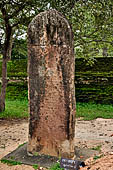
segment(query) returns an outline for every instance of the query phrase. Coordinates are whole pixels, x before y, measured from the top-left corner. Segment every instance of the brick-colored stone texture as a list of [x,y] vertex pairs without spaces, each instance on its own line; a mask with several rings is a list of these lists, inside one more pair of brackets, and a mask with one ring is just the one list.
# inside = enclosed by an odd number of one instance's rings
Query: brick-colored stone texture
[[34,154],[37,152],[40,154],[52,155],[53,156],[72,157],[74,154],[74,146],[73,142],[75,131],[75,96],[74,77],[75,63],[73,43],[73,36],[71,28],[67,20],[60,13],[55,10],[48,10],[50,11],[43,12],[36,16],[29,25],[28,30],[28,71],[29,79],[28,77],[29,99],[29,110],[30,114],[29,129],[29,140],[27,149],[29,154]]

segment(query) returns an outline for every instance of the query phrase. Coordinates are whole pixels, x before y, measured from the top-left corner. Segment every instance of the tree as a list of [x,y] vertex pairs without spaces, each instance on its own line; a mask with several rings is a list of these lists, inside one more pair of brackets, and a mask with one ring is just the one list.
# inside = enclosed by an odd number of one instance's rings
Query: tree
[[50,8],[54,7],[56,9],[65,15],[71,23],[74,34],[75,46],[76,56],[84,57],[86,59],[92,58],[97,55],[98,55],[100,49],[107,48],[107,51],[108,55],[112,55],[113,47],[113,1],[111,0],[95,0],[83,0],[69,1],[63,0],[65,1],[59,0],[61,1],[56,0],[55,3],[50,2]]
[[3,34],[2,37],[3,38],[0,42],[1,48],[1,52],[3,56],[2,67],[2,82],[1,86],[0,105],[0,112],[4,111],[5,109],[5,99],[7,83],[8,83],[7,78],[7,63],[11,56],[12,47],[14,36],[15,35],[22,30],[26,30],[26,27],[33,17],[40,12],[45,10],[46,9],[53,7],[53,8],[58,7],[64,11],[68,11],[66,10],[67,8],[69,12],[69,10],[74,4],[72,0],[68,1],[59,0],[53,1],[55,0],[42,0],[44,1],[36,0],[25,0],[27,1],[21,0],[1,0],[0,3],[0,25],[1,23],[0,30]]
[[[103,56],[112,56],[113,46],[113,17],[112,0],[107,0],[109,1],[103,0],[104,1],[96,0],[98,1],[92,0],[87,0],[69,1],[63,0],[65,1],[59,0],[61,1],[54,1],[50,0],[52,1],[48,1],[48,8],[55,8],[66,16],[70,22],[71,23],[74,34],[75,42],[75,46],[76,56],[79,57],[83,57],[86,59],[93,59],[93,57],[99,55],[101,50],[103,53],[101,52]],[[108,49],[106,55],[104,55],[106,50],[104,49]]]
[[3,38],[1,41],[1,52],[3,56],[2,67],[2,82],[1,86],[0,105],[0,112],[4,111],[5,109],[5,99],[7,83],[7,63],[11,56],[12,47],[14,35],[15,34],[21,29],[27,25],[37,12],[40,12],[46,8],[48,3],[45,1],[42,2],[42,3],[38,0],[39,1],[31,0],[25,0],[27,1],[21,0],[1,0],[0,3],[0,29],[3,35],[2,38]]
[[108,49],[107,51],[108,55],[111,55],[111,53],[113,50],[113,4],[112,0],[107,0],[109,1],[103,0],[87,0],[83,2],[83,0],[79,0],[81,1],[77,2],[73,9],[71,21],[75,39],[75,45],[76,55],[79,56],[84,56],[85,59],[94,57],[95,56],[99,54],[100,49],[106,48]]

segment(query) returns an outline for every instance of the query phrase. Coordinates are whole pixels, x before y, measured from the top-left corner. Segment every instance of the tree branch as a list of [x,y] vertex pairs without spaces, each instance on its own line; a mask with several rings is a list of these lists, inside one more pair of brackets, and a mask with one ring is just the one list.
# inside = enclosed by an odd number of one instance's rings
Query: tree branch
[[[17,25],[21,23],[21,18],[23,17],[19,18],[19,20],[15,23],[12,25],[12,28],[16,27]],[[25,12],[24,13],[25,16],[27,14],[29,10]]]
[[[113,41],[109,42],[111,41],[103,40],[94,40],[96,39],[89,41],[85,41],[84,39],[84,44],[86,43],[86,44],[94,42],[103,42],[111,44],[113,47]],[[75,45],[73,46],[75,47],[79,47],[77,46],[84,45],[81,43],[80,43]]]
[[92,35],[98,31],[98,28],[96,28],[93,32],[88,35],[84,35],[84,37],[90,38]]
[[78,2],[80,0],[73,0],[75,1],[72,0],[71,5],[70,3],[71,6],[69,7],[73,8],[74,8],[74,7],[77,1]]
[[18,13],[23,10],[26,4],[27,3],[22,3],[24,4],[20,5],[20,7],[11,14],[13,15],[9,15],[8,18],[10,19],[16,16],[17,16]]
[[2,11],[3,18],[6,23],[9,22],[8,17],[8,16],[4,7],[2,8],[1,9],[1,13]]
[[113,41],[109,42],[111,41],[103,40],[94,40],[96,39],[92,40],[88,42],[85,43],[97,42],[103,42],[108,43],[112,45],[113,45]]

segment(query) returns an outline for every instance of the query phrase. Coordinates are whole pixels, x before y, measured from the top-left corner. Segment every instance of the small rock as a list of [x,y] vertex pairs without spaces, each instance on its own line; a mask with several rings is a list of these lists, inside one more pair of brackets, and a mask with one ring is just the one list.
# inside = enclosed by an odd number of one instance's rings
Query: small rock
[[113,152],[110,152],[110,155],[113,155]]
[[99,136],[103,136],[103,134],[99,134]]

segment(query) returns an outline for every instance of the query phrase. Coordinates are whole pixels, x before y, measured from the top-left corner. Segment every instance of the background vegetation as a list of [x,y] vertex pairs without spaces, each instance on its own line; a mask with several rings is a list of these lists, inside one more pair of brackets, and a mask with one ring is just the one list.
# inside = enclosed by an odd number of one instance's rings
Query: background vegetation
[[[110,104],[112,103],[113,95],[113,90],[112,86],[113,74],[112,70],[113,68],[112,62],[113,52],[113,4],[112,0],[75,0],[76,1],[70,0],[42,0],[44,1],[36,0],[1,0],[0,3],[0,58],[2,59],[2,63],[0,62],[1,87],[0,102],[0,112],[5,111],[5,98],[7,99],[6,104],[11,100],[10,104],[15,105],[12,101],[17,100],[27,100],[27,75],[26,70],[27,60],[14,60],[17,59],[27,59],[27,42],[26,35],[28,24],[31,22],[32,18],[41,12],[50,9],[55,9],[61,12],[69,21],[73,31],[74,35],[74,47],[77,58],[81,58],[78,60],[76,59],[76,92],[77,102],[92,102]],[[95,60],[95,59],[99,57],[104,57],[104,58]]]
[[[96,58],[96,59],[93,65],[88,65],[87,61],[82,58],[80,58],[76,59],[76,63],[75,68],[76,68],[75,77],[76,95],[76,98],[77,102],[91,102],[107,104],[112,104],[113,102],[113,57],[108,57],[110,58]],[[18,99],[27,99],[28,95],[27,80],[27,59],[21,59],[17,60],[17,59],[8,62],[8,85],[6,91],[6,98],[13,100],[20,98]],[[1,68],[0,70],[0,76],[1,74]],[[2,64],[0,61],[0,65]]]
[[78,102],[91,102],[107,104],[113,104],[113,57],[104,58],[106,57],[102,58],[96,58],[94,64],[92,65],[88,65],[86,61],[85,62],[83,58],[77,59],[76,60],[76,73],[75,77],[76,83],[76,98]]
[[[112,87],[113,77],[112,71],[113,65],[113,58],[100,58],[96,59],[94,66],[88,65],[87,66],[87,62],[82,58],[79,59],[76,59],[76,70],[75,77],[76,89],[77,111],[76,116],[79,117],[83,117],[85,121],[86,120],[90,120],[101,117],[104,118],[113,118],[113,108],[112,104],[113,98],[113,85]],[[5,111],[0,114],[0,118],[25,118],[29,116],[28,111],[28,98],[27,77],[27,60],[22,60],[18,60],[9,61],[8,64],[8,78],[9,80],[6,93],[6,107]]]

